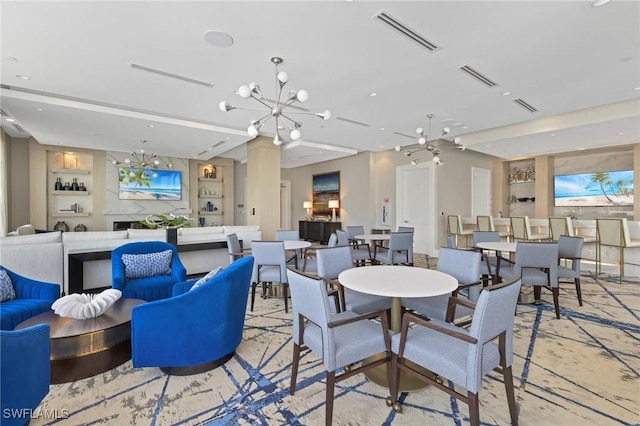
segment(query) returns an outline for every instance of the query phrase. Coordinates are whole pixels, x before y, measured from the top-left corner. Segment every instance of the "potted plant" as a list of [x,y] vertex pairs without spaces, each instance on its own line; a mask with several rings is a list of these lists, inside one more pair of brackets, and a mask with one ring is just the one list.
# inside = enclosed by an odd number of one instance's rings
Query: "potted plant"
[[190,227],[192,219],[185,216],[177,216],[173,214],[166,215],[150,215],[139,222],[150,229],[165,228],[167,233],[167,241],[177,247],[177,229],[183,227]]

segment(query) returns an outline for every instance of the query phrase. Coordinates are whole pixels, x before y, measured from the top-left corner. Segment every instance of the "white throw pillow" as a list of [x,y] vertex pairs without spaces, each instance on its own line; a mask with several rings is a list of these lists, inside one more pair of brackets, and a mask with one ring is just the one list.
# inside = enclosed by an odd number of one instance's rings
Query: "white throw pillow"
[[216,274],[222,270],[222,266],[219,266],[211,271],[194,283],[190,290],[190,291],[195,289],[202,285],[208,281],[216,275]]
[[166,251],[141,254],[122,254],[122,261],[125,266],[125,279],[129,279],[171,274],[171,263],[173,254],[172,250],[164,250]]
[[4,269],[0,269],[0,302],[16,299],[16,294],[12,282],[9,276]]

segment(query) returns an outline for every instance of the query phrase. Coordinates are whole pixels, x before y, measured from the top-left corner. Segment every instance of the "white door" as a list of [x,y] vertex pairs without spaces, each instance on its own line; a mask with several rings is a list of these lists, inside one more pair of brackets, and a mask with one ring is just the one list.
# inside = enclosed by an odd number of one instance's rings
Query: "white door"
[[280,225],[280,229],[287,230],[292,230],[291,223],[291,181],[286,180],[282,180],[280,186],[280,200],[281,204],[280,209],[281,218]]
[[396,226],[409,226],[414,227],[414,253],[434,255],[437,238],[435,227],[436,207],[435,176],[434,165],[430,161],[416,165],[398,166],[396,170],[396,193],[398,198],[396,208]]
[[491,215],[491,179],[490,170],[476,167],[472,167],[472,204],[471,215],[474,217],[480,215]]

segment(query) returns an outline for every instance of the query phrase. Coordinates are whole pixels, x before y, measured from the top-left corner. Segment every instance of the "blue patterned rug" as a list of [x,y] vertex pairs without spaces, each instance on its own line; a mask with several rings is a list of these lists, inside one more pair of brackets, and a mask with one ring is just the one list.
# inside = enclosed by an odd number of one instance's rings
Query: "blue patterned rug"
[[[256,300],[256,311],[247,315],[244,338],[234,358],[217,370],[186,377],[166,376],[157,368],[134,369],[129,362],[109,372],[76,382],[53,386],[40,409],[57,415],[57,420],[46,414],[31,421],[31,425],[90,425],[94,424],[147,425],[323,425],[325,417],[325,381],[320,362],[313,354],[306,354],[302,359],[295,396],[289,396],[290,365],[292,354],[291,331],[291,314],[284,314],[282,299]],[[563,284],[560,297],[561,320],[555,319],[551,294],[543,290],[544,305],[518,305],[514,337],[514,380],[520,425],[606,425],[639,424],[640,420],[640,302],[640,281],[628,280],[619,285],[616,277],[600,276],[597,280],[588,272],[582,278],[584,306],[578,306],[573,284]],[[402,394],[403,413],[397,414],[385,405],[388,390],[371,382],[361,374],[337,384],[334,411],[334,425],[468,425],[468,410],[466,405],[433,388]],[[483,425],[509,425],[509,415],[500,374],[490,374],[484,381],[480,395],[480,418]]]

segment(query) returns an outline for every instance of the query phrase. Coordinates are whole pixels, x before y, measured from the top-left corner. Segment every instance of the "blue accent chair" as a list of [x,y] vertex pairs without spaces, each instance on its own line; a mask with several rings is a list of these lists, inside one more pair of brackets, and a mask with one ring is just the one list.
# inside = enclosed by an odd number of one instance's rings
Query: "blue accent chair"
[[242,339],[248,295],[254,262],[254,256],[245,256],[232,263],[199,287],[190,291],[196,279],[176,284],[173,291],[173,297],[136,306],[132,312],[131,328],[132,340],[132,361],[134,367],[158,367],[167,374],[180,375],[197,374],[217,367],[230,360]]
[[49,311],[53,302],[60,296],[60,285],[34,280],[20,275],[0,265],[0,269],[5,270],[11,280],[15,290],[16,298],[12,300],[5,301],[0,304],[0,329],[5,330],[12,330],[20,323],[38,314]]
[[2,426],[19,425],[26,425],[30,419],[30,410],[34,410],[49,392],[50,372],[50,352],[49,325],[42,324],[18,330],[0,330],[0,345],[2,349],[2,361],[0,365],[0,399],[2,422]]
[[[112,288],[122,291],[122,298],[131,298],[142,299],[148,301],[154,301],[171,297],[173,286],[177,283],[182,282],[186,280],[186,270],[179,258],[175,245],[160,241],[143,241],[125,244],[113,250],[111,255],[112,267]],[[165,251],[172,250],[171,273],[166,275],[158,275],[147,277],[127,279],[125,275],[125,265],[122,260],[122,254],[147,254]]]

